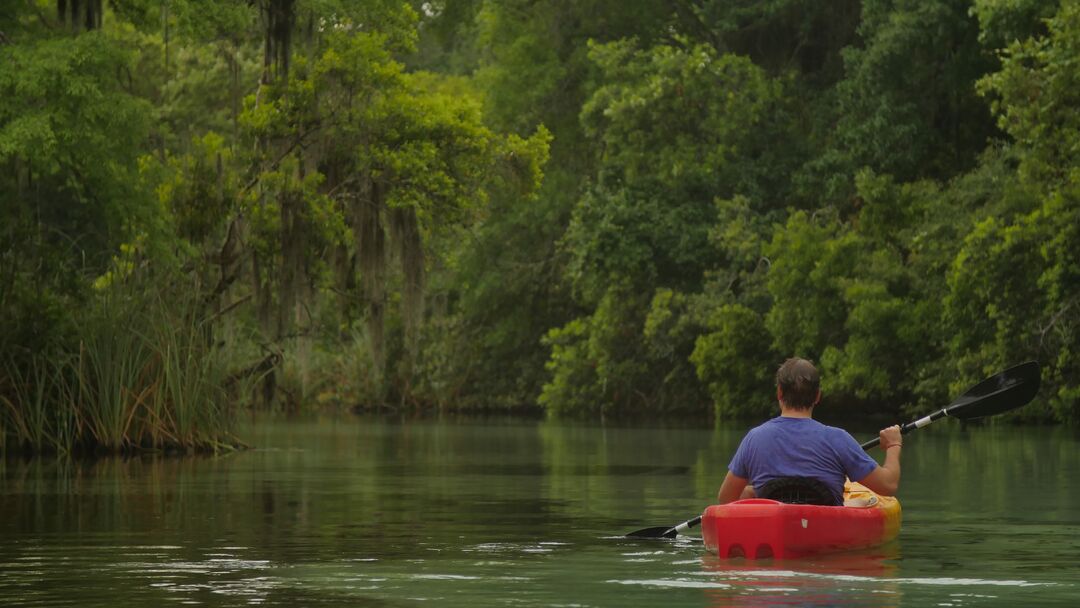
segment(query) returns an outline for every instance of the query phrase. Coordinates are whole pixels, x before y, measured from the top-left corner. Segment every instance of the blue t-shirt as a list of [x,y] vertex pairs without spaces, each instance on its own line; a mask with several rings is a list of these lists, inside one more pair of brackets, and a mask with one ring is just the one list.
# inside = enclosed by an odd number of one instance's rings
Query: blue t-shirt
[[860,446],[850,434],[841,429],[825,425],[810,418],[799,418],[779,416],[751,429],[742,441],[729,466],[729,470],[736,476],[747,479],[751,485],[757,488],[772,479],[791,476],[808,477],[820,480],[833,492],[837,504],[841,504],[845,477],[857,482],[870,474],[878,465]]

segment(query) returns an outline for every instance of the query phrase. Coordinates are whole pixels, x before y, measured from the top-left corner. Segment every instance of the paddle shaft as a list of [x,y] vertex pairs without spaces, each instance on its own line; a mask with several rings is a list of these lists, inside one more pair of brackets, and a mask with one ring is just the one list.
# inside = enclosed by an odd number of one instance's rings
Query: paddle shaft
[[691,528],[699,525],[703,517],[699,515],[699,516],[687,521],[672,528],[672,530],[676,535],[685,532]]
[[[941,410],[912,422],[901,425],[900,430],[901,434],[905,435],[914,430],[927,426],[933,422],[947,415],[946,407]],[[861,444],[861,447],[865,450],[869,450],[880,444],[880,436]]]

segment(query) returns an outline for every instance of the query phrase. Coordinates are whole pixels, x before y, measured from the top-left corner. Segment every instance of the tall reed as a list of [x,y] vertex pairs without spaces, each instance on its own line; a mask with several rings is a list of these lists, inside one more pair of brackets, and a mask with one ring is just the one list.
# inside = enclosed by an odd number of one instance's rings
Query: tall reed
[[36,452],[57,448],[56,420],[50,414],[51,406],[55,401],[57,387],[53,376],[54,367],[46,360],[32,360],[27,368],[23,369],[12,361],[5,361],[4,371],[12,386],[11,396],[6,396],[0,393],[0,443],[6,427],[10,427],[11,431]]
[[86,308],[79,312],[75,340],[64,355],[34,355],[27,361],[7,360],[0,372],[0,433],[6,436],[7,450],[16,447],[33,452],[86,450],[116,452],[140,449],[215,450],[230,449],[238,444],[231,434],[230,400],[224,388],[227,374],[223,355],[211,342],[208,321],[201,317],[197,299],[180,293],[148,293],[122,284],[100,292]]

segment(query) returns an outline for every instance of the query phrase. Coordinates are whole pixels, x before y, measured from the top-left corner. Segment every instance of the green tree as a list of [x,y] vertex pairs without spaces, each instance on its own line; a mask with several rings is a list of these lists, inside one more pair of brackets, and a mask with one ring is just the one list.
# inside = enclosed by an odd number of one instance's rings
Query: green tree
[[[493,130],[527,137],[541,125],[551,136],[550,160],[544,165],[544,180],[535,197],[523,198],[516,189],[492,193],[484,219],[469,236],[447,281],[457,286],[448,301],[452,314],[449,349],[462,352],[461,339],[468,339],[470,359],[457,358],[460,374],[444,383],[454,387],[455,402],[483,407],[533,406],[547,376],[544,368],[548,352],[540,343],[546,332],[567,322],[581,312],[563,275],[569,252],[557,246],[570,220],[571,212],[594,168],[593,144],[582,132],[579,116],[594,70],[585,46],[589,39],[605,41],[628,37],[650,40],[662,34],[671,6],[657,1],[627,3],[617,0],[598,2],[491,0],[480,2],[427,3],[428,13],[420,2],[420,57],[412,59],[420,66],[442,66],[455,73],[471,74],[484,102],[485,121]],[[447,45],[443,36],[449,31],[469,33]]]
[[769,347],[771,337],[760,314],[740,304],[728,304],[719,307],[708,321],[708,331],[698,336],[691,358],[700,380],[706,384],[715,406],[715,412],[718,418],[741,416],[765,416],[775,409],[775,398],[770,389],[771,371],[777,358]]
[[[710,46],[698,45],[687,50],[664,45],[640,51],[631,41],[594,46],[592,55],[605,77],[583,110],[583,123],[600,148],[598,180],[581,199],[562,244],[571,255],[568,271],[578,301],[596,311],[580,326],[597,333],[595,340],[577,331],[571,335],[587,340],[594,355],[608,363],[596,365],[597,382],[604,387],[621,386],[615,410],[676,407],[694,409],[704,402],[698,385],[681,380],[695,376],[687,358],[693,349],[694,333],[681,332],[684,344],[660,350],[683,352],[678,360],[651,357],[645,330],[653,296],[661,287],[692,294],[702,288],[705,269],[717,262],[708,235],[716,216],[713,198],[745,191],[759,201],[769,189],[752,167],[766,147],[764,140],[776,108],[782,87],[745,59],[731,55],[717,56]],[[558,399],[554,384],[546,386],[540,400],[552,408]],[[581,374],[554,369],[555,377],[581,378]],[[660,367],[641,367],[641,361],[651,361]],[[616,343],[600,336],[620,336]],[[666,306],[652,311],[660,315]]]
[[[267,239],[281,239],[264,252],[264,272],[276,267],[281,271],[279,310],[302,316],[300,288],[310,288],[315,273],[296,261],[332,257],[339,291],[357,283],[372,361],[375,385],[401,392],[401,385],[387,386],[383,381],[389,350],[386,333],[389,321],[400,320],[400,347],[392,376],[397,382],[410,378],[417,353],[418,330],[424,318],[425,286],[431,243],[440,233],[474,222],[486,200],[487,187],[498,159],[543,152],[526,140],[498,138],[482,124],[480,107],[463,83],[423,73],[408,73],[392,56],[392,38],[377,32],[340,32],[327,35],[321,53],[312,63],[297,57],[288,81],[270,89],[266,99],[250,104],[243,118],[254,136],[269,144],[262,160],[265,185],[254,204],[266,222],[253,228]],[[293,174],[314,186],[291,194],[280,189],[290,178],[281,171],[287,158]],[[323,231],[334,222],[316,221],[316,216],[335,217],[349,231],[338,240]],[[400,300],[400,314],[388,316],[392,301]],[[525,168],[532,180],[539,179],[526,159]],[[329,253],[337,248],[335,256],[313,255],[312,248]],[[296,318],[294,326],[308,325],[311,319]]]
[[57,320],[57,309],[67,297],[79,297],[86,286],[82,274],[104,272],[117,247],[155,223],[149,196],[139,172],[139,157],[149,129],[150,105],[129,93],[125,76],[135,62],[137,48],[127,40],[102,32],[89,32],[73,37],[61,36],[19,40],[18,44],[0,45],[0,164],[8,168],[0,179],[0,256],[4,260],[0,290],[0,305],[5,309],[4,318],[14,322],[3,334],[8,353],[15,346],[35,351],[40,338],[51,335],[43,326]]
[[808,166],[808,174],[825,173],[811,181],[833,200],[841,200],[852,194],[854,173],[864,166],[906,181],[924,178],[946,179],[972,167],[976,157],[995,133],[987,105],[974,94],[974,82],[994,67],[993,57],[985,53],[978,39],[978,21],[970,14],[968,3],[949,0],[917,1],[895,0],[867,0],[863,2],[858,32],[862,42],[843,49],[846,77],[835,87],[835,134],[826,140],[827,151]]
[[820,361],[824,377],[823,389],[840,403],[867,403],[895,414],[896,407],[928,392],[936,396],[936,385],[925,384],[922,372],[936,364],[944,349],[938,304],[943,290],[934,287],[951,253],[935,251],[936,244],[925,239],[927,233],[952,220],[952,204],[932,182],[897,184],[890,178],[863,171],[856,179],[859,211],[846,222],[823,211],[814,216],[801,212],[792,215],[783,227],[778,228],[765,253],[770,261],[767,284],[773,302],[764,318],[776,352],[804,356]]
[[1080,8],[1065,3],[1047,25],[1047,34],[1011,44],[1003,56],[1002,69],[980,82],[983,91],[991,96],[1000,127],[1011,137],[1010,147],[1019,164],[1014,189],[1028,194],[1014,214],[983,219],[966,239],[949,272],[947,312],[956,335],[953,350],[963,364],[959,370],[966,378],[984,372],[986,367],[999,366],[1026,358],[1040,358],[1047,372],[1046,404],[1055,418],[1072,423],[1080,419],[1080,394],[1076,382],[1078,366],[1076,351],[1080,274],[1080,263],[1075,246],[1080,215],[1076,144],[1080,124],[1068,108],[1078,103],[1075,85],[1080,79],[1075,59],[1080,49]]

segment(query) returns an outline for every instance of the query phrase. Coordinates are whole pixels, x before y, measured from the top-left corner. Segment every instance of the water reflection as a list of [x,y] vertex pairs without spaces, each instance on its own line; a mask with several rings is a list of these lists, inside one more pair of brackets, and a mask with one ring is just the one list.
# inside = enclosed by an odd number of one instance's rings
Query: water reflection
[[701,562],[703,573],[710,579],[729,582],[731,591],[710,594],[711,603],[718,606],[765,605],[818,605],[825,606],[862,603],[881,607],[898,606],[902,597],[899,587],[890,580],[898,570],[899,547],[895,542],[884,546],[868,550],[823,555],[793,560],[765,560],[723,559],[713,555],[704,556]]
[[548,421],[397,421],[330,417],[284,420],[254,420],[242,434],[257,449],[221,457],[0,461],[0,606],[201,604],[205,606],[410,605],[433,601],[454,605],[696,606],[709,605],[975,605],[988,602],[1067,603],[1080,592],[1080,444],[1072,434],[1034,429],[941,427],[909,436],[902,491],[905,519],[899,542],[871,551],[779,562],[721,560],[704,552],[700,540],[644,541],[621,538],[624,532],[652,525],[674,524],[700,513],[714,494],[743,429],[653,429],[563,425]]

